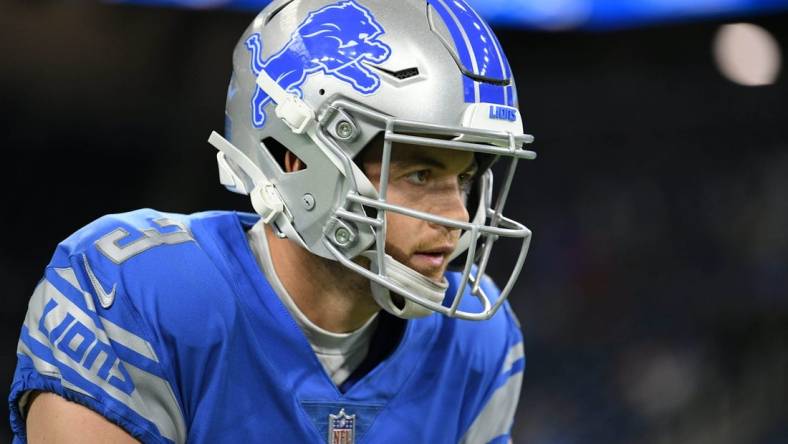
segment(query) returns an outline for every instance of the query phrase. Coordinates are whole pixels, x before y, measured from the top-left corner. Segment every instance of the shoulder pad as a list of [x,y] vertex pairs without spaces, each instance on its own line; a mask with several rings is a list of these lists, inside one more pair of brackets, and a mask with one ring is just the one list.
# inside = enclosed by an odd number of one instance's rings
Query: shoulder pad
[[[92,250],[96,250],[102,254],[105,259],[119,265],[136,256],[149,250],[162,245],[174,245],[194,241],[189,224],[190,220],[188,216],[170,213],[164,213],[149,209],[140,209],[132,212],[108,215],[100,218],[77,231],[62,242],[59,247],[63,256],[71,256],[77,254],[85,254],[92,255]],[[54,260],[59,257],[56,253]]]
[[[51,267],[73,267],[84,291],[95,296],[96,305],[110,320],[128,311],[141,318],[140,323],[148,325],[159,334],[183,337],[201,324],[192,320],[231,316],[232,306],[219,297],[231,295],[233,291],[219,269],[200,244],[200,237],[192,231],[192,222],[220,216],[222,214],[203,213],[190,216],[143,209],[127,213],[104,216],[80,230],[63,242],[56,253]],[[128,307],[115,310],[113,306],[119,304]]]

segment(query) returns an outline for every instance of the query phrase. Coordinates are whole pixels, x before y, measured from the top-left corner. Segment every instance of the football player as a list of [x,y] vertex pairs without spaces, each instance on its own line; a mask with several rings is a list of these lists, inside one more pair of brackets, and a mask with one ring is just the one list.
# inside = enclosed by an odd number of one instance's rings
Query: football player
[[[524,133],[512,72],[496,36],[464,0],[277,0],[263,10],[244,33],[234,52],[224,135],[212,134],[222,184],[232,191],[250,195],[256,214],[215,211],[183,216],[148,209],[106,216],[78,231],[60,244],[32,296],[18,346],[18,363],[10,395],[12,428],[18,441],[183,443],[252,442],[293,443],[467,443],[508,442],[521,386],[524,358],[521,330],[506,301],[525,259],[531,231],[501,214],[518,161],[536,156],[522,147],[533,139]],[[494,242],[503,239],[516,243],[511,271],[501,290],[485,275]],[[491,164],[502,163],[503,178],[493,194]]]

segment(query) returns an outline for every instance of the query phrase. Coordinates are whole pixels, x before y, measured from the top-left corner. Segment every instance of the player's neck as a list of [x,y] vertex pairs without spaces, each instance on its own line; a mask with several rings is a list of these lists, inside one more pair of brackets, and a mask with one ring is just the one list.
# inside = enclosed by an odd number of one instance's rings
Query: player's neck
[[266,236],[273,265],[278,278],[302,313],[312,322],[325,330],[337,333],[343,333],[357,330],[381,309],[375,302],[371,294],[369,280],[347,269],[337,262],[314,255],[298,245],[286,239],[279,239],[266,227]]

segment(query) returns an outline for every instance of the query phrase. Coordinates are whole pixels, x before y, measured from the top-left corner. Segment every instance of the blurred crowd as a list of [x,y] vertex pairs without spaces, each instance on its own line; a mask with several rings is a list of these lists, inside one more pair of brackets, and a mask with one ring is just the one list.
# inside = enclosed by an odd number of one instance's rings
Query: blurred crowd
[[676,169],[661,169],[646,177],[641,170],[625,171],[578,190],[571,203],[559,202],[545,213],[539,207],[528,211],[539,223],[528,268],[528,281],[515,305],[525,324],[529,362],[517,429],[523,443],[637,442],[642,443],[784,443],[788,437],[788,380],[788,298],[786,294],[788,247],[788,145],[778,145],[757,155],[743,154],[722,166],[716,159],[681,157],[680,162],[702,166],[691,176],[676,175]]

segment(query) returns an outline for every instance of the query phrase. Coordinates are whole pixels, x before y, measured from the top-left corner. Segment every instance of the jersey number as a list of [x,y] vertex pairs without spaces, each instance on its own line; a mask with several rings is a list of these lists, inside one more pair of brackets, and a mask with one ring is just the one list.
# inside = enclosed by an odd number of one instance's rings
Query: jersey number
[[118,228],[99,239],[96,243],[97,249],[105,256],[116,264],[120,264],[128,259],[149,249],[161,245],[173,245],[194,240],[186,227],[180,222],[165,218],[152,221],[161,229],[168,227],[176,227],[176,230],[164,233],[155,228],[146,229],[141,231],[142,237],[127,244],[119,246],[119,242],[128,237],[131,234],[123,228]]

